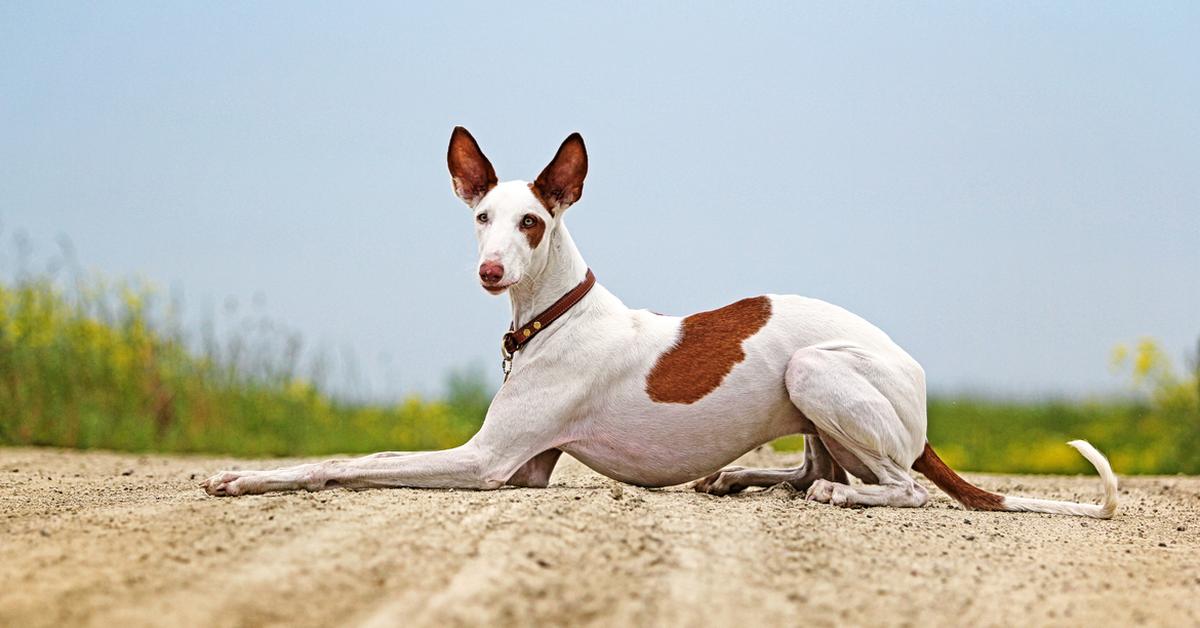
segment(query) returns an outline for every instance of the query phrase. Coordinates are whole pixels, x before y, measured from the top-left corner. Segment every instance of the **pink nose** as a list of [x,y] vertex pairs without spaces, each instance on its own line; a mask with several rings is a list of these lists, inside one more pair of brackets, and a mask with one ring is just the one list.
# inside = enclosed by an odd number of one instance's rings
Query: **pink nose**
[[493,285],[499,283],[503,277],[504,273],[504,267],[500,264],[496,262],[484,262],[479,269],[479,275],[482,282],[486,285]]

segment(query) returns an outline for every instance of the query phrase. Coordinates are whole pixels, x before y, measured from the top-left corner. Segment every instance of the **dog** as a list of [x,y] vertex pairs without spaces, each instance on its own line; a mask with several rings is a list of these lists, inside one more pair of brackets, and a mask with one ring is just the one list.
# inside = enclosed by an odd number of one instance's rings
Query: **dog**
[[[662,487],[694,481],[694,490],[716,496],[787,482],[810,500],[841,506],[923,507],[930,495],[909,472],[918,471],[969,510],[1049,512],[1109,519],[1117,508],[1117,479],[1105,457],[1086,441],[1069,443],[1095,466],[1103,482],[1103,499],[1100,505],[1005,496],[972,486],[942,462],[926,440],[926,385],[924,369],[879,328],[842,308],[814,299],[791,295],[757,295],[717,309],[681,318],[629,308],[596,281],[565,225],[565,214],[581,197],[588,168],[587,150],[579,133],[570,134],[535,181],[499,181],[492,165],[466,128],[453,129],[447,155],[454,192],[470,208],[479,250],[478,281],[487,293],[510,295],[513,324],[501,343],[505,381],[493,399],[481,429],[462,447],[430,452],[389,452],[265,471],[224,471],[200,484],[212,496],[231,496],[300,489],[411,487],[477,489],[546,486],[562,451],[609,478],[643,487]],[[804,462],[796,468],[768,470],[725,466],[771,439],[790,434],[804,435]]]

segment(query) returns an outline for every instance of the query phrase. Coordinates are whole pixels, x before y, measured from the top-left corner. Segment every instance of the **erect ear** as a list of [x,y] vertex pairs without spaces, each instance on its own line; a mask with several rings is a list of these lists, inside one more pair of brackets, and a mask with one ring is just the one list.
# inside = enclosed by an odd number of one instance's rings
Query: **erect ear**
[[480,149],[475,139],[464,127],[456,126],[453,130],[449,145],[447,159],[456,195],[473,208],[498,182],[493,166]]
[[586,151],[582,137],[576,132],[567,137],[552,160],[531,185],[531,189],[547,210],[554,214],[557,210],[564,209],[579,200],[581,196],[585,177],[587,173],[588,163]]

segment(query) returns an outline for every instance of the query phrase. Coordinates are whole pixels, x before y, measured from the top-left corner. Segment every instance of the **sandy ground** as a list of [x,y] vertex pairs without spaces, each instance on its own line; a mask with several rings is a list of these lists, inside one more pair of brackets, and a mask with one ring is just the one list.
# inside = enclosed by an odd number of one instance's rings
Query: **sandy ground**
[[[216,468],[276,466],[273,462],[0,448],[0,626],[233,626],[288,625],[414,626],[534,624],[653,625],[1118,625],[1200,625],[1200,477],[1123,478],[1121,510],[1112,522],[1048,515],[964,512],[933,487],[934,499],[927,508],[848,510],[808,502],[783,487],[731,497],[709,497],[678,488],[650,491],[616,484],[563,457],[549,489],[506,489],[494,492],[410,490],[336,491],[219,499],[207,497],[194,484]],[[1092,499],[1100,491],[1095,477],[970,476],[989,490],[1062,499]],[[796,458],[761,450],[747,457],[750,464],[778,465]]]

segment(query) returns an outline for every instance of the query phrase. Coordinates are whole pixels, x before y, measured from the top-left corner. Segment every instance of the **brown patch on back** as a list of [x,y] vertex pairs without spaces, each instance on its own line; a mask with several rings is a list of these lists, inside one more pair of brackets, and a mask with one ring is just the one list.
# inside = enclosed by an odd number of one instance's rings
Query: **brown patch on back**
[[771,317],[771,303],[768,297],[762,296],[742,300],[719,309],[687,316],[683,321],[680,337],[674,347],[662,354],[647,377],[646,391],[653,402],[693,404],[716,389],[737,364],[746,358],[741,344],[760,330]]
[[525,234],[531,249],[535,249],[540,243],[544,236],[546,228],[546,223],[540,219],[535,219],[535,224],[530,228],[521,227],[521,231]]
[[922,453],[913,464],[912,468],[926,476],[933,483],[969,510],[990,511],[1004,511],[1004,496],[984,490],[971,484],[960,476],[942,461],[927,442]]

